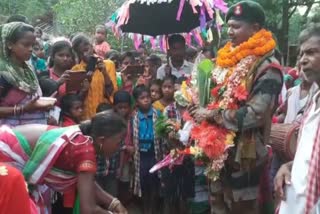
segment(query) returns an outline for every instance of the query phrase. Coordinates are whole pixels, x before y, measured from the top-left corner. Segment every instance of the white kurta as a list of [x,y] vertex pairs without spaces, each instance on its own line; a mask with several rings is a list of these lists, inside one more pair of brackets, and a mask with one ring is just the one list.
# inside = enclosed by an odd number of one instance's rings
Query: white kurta
[[[306,205],[306,197],[307,183],[309,167],[313,146],[313,142],[315,142],[315,138],[320,121],[320,109],[316,109],[316,98],[320,93],[318,92],[314,97],[312,101],[312,105],[310,111],[305,119],[304,126],[300,128],[302,128],[301,134],[294,160],[291,175],[291,185],[285,187],[286,195],[286,201],[281,202],[280,210],[280,214],[304,214],[304,210]],[[313,213],[320,214],[319,209]]]

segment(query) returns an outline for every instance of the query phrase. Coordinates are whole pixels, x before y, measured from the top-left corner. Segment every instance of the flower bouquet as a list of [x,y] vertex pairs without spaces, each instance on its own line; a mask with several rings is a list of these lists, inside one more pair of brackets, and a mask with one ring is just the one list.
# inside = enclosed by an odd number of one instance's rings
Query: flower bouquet
[[209,123],[205,121],[200,124],[195,125],[191,132],[191,137],[195,142],[195,144],[201,152],[201,155],[198,154],[198,158],[202,159],[207,167],[205,173],[208,178],[209,179],[214,181],[218,179],[220,174],[221,169],[224,167],[224,161],[228,158],[227,152],[228,148],[233,147],[233,142],[235,135],[235,133],[226,129],[213,124]]

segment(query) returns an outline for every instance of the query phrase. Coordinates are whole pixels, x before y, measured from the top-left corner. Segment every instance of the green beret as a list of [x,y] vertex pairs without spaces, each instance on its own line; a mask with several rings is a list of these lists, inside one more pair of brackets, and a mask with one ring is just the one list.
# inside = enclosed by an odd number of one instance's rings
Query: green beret
[[230,19],[239,20],[251,23],[257,23],[263,26],[265,22],[265,13],[262,7],[259,3],[247,0],[246,1],[242,1],[235,4],[230,7],[227,13],[226,17],[226,21],[227,23]]

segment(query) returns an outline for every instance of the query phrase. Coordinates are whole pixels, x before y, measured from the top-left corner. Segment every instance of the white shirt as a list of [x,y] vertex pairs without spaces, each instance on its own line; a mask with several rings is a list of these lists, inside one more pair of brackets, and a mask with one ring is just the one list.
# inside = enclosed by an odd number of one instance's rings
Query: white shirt
[[[280,210],[280,214],[303,214],[306,204],[306,194],[308,178],[309,165],[311,158],[312,151],[316,136],[318,127],[320,122],[320,109],[316,109],[316,104],[317,98],[320,94],[320,92],[316,92],[318,93],[313,97],[311,109],[306,118],[303,127],[301,127],[301,134],[294,160],[292,168],[291,177],[291,185],[287,186],[285,190],[286,194],[286,200],[281,202]],[[318,209],[312,213],[320,214],[319,209]],[[319,208],[319,202],[317,206]]]
[[[179,68],[178,69],[173,66],[171,62],[171,60],[169,60],[169,65],[171,68],[171,74],[177,78],[184,76],[188,77],[191,76],[192,71],[194,64],[185,60],[184,61],[183,65]],[[166,64],[164,64],[158,69],[157,74],[157,79],[161,79],[162,81],[166,75],[165,70]]]

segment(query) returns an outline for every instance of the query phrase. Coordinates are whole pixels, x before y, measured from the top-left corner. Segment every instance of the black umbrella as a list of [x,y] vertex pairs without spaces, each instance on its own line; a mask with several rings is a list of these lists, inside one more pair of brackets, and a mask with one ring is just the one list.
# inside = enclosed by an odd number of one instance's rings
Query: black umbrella
[[130,17],[127,23],[119,27],[123,30],[123,32],[137,33],[145,35],[155,36],[160,35],[166,35],[176,33],[190,32],[193,29],[200,26],[200,19],[203,18],[205,22],[212,20],[206,10],[203,10],[203,16],[200,15],[201,11],[200,7],[195,7],[198,13],[194,13],[192,8],[188,1],[185,1],[181,15],[180,21],[176,20],[179,7],[181,0],[174,0],[170,3],[166,3],[144,4],[137,2],[130,4],[129,11]]

